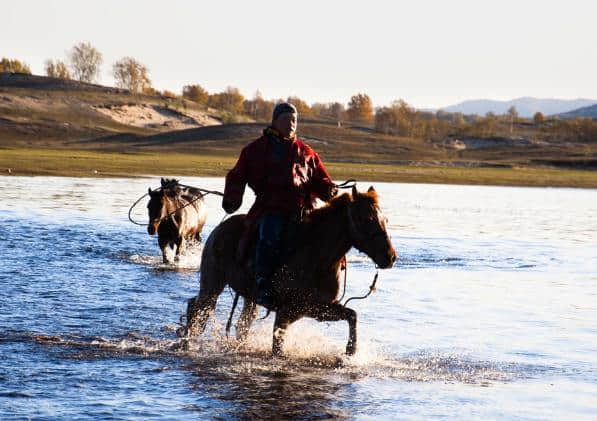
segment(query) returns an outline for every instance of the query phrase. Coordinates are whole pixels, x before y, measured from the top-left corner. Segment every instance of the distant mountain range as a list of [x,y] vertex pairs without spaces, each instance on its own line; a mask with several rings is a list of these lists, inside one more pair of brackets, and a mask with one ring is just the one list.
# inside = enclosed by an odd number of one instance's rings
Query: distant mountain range
[[571,112],[580,108],[592,106],[597,104],[597,100],[589,99],[576,99],[572,100],[552,99],[545,99],[530,97],[523,97],[507,101],[491,100],[470,100],[446,107],[441,109],[447,112],[460,112],[464,114],[471,114],[484,115],[489,112],[496,114],[505,114],[510,107],[514,106],[518,112],[519,116],[531,118],[537,112],[541,112],[546,116]]
[[597,104],[593,104],[593,105],[576,109],[568,112],[559,114],[558,117],[565,119],[572,119],[578,117],[586,117],[590,118],[597,119]]

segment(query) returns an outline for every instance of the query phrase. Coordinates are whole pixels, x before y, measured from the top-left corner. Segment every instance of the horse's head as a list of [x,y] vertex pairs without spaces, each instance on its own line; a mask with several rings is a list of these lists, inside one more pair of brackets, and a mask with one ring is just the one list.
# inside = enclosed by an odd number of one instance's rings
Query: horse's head
[[149,219],[148,232],[151,235],[155,235],[161,222],[168,216],[171,206],[170,204],[177,193],[175,189],[167,189],[162,187],[155,190],[148,189],[148,192],[150,199],[147,206]]
[[391,268],[397,256],[389,238],[386,227],[386,220],[379,207],[377,194],[372,186],[366,193],[359,193],[354,186],[352,192],[352,201],[348,207],[349,227],[349,232],[354,242],[355,247],[366,254],[381,268]]
[[163,207],[164,197],[164,193],[163,189],[157,189],[152,191],[149,187],[148,192],[150,199],[147,205],[149,219],[148,230],[149,235],[155,235],[160,223],[163,216],[164,205]]

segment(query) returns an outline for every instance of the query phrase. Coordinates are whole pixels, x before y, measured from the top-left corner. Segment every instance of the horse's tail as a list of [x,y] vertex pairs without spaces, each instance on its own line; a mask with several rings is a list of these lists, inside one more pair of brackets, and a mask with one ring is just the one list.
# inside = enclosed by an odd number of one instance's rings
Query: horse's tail
[[234,312],[238,303],[239,295],[237,291],[236,293],[233,302],[231,310],[226,326],[226,337],[230,336],[229,335],[229,332],[231,328],[232,320]]

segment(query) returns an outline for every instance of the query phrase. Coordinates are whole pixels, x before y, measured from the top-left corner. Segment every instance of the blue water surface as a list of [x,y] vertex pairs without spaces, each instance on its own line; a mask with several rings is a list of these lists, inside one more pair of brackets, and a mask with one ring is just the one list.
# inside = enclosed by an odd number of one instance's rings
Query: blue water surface
[[[126,218],[130,205],[150,187],[157,187],[158,179],[86,179],[39,177],[0,177],[0,415],[1,419],[386,419],[593,419],[597,418],[597,190],[522,188],[375,183],[399,259],[392,269],[381,271],[376,292],[366,300],[350,302],[359,315],[359,351],[351,359],[342,355],[349,334],[346,324],[301,320],[289,328],[285,358],[270,357],[273,316],[255,323],[248,343],[241,346],[223,333],[233,297],[226,289],[205,334],[182,350],[175,333],[187,300],[198,292],[201,245],[193,247],[176,264],[163,264],[155,238]],[[364,294],[376,271],[368,257],[352,249],[348,257],[347,297]],[[217,196],[208,196],[209,215],[204,239],[223,217]],[[222,178],[189,178],[181,181],[209,189],[222,189]],[[135,220],[146,222],[144,201],[132,212]],[[246,210],[252,199],[248,192],[242,210]]]

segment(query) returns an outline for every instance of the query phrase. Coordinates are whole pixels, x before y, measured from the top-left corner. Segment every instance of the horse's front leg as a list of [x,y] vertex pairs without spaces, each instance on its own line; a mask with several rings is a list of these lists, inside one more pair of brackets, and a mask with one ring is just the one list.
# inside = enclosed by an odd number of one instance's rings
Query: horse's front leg
[[176,246],[175,259],[178,260],[181,253],[183,253],[186,248],[186,242],[184,236],[181,236],[177,238],[176,242]]
[[346,347],[346,355],[355,355],[357,348],[357,313],[352,309],[345,307],[338,303],[331,303],[329,304],[320,304],[312,306],[309,310],[308,316],[314,318],[319,321],[333,321],[346,320],[349,325],[349,340]]
[[278,356],[282,356],[282,350],[284,342],[286,330],[288,326],[297,320],[302,316],[298,314],[298,312],[285,309],[281,309],[276,313],[276,317],[274,323],[273,335],[272,350],[273,355]]
[[168,240],[161,238],[158,235],[158,242],[160,249],[162,253],[163,261],[165,264],[169,263],[167,251],[169,244]]

